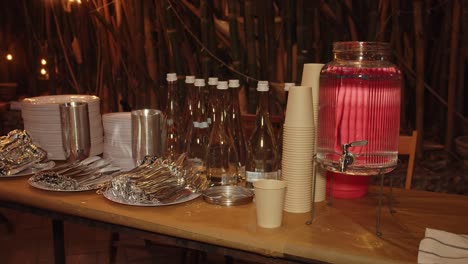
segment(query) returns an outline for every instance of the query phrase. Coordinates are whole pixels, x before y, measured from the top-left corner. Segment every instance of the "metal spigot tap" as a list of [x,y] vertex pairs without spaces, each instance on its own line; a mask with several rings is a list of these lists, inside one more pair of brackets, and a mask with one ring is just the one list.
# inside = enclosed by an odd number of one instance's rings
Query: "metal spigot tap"
[[340,172],[345,172],[348,166],[354,163],[354,155],[348,149],[351,147],[362,146],[367,145],[368,141],[366,140],[359,140],[361,141],[356,141],[349,143],[342,144],[342,154],[340,158]]

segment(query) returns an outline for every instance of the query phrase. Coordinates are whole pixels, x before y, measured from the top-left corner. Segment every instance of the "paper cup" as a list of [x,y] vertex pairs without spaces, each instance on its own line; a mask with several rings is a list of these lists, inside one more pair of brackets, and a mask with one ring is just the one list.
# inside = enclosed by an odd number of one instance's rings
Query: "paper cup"
[[284,201],[286,186],[287,185],[285,181],[267,179],[269,180],[260,180],[253,183],[254,187],[257,218],[257,225],[264,228],[276,228],[281,226],[283,213]]
[[314,110],[314,116],[315,126],[317,126],[318,115],[319,95],[320,74],[322,67],[323,69],[324,64],[312,63],[308,63],[310,64],[304,64],[301,85],[304,86],[311,87],[312,89],[312,94]]
[[312,171],[313,167],[305,163],[302,164],[298,163],[282,163],[282,171],[284,171],[284,173],[289,173],[285,176],[288,176],[297,173],[309,175],[312,175]]
[[312,98],[312,91],[310,87],[302,86],[294,86],[289,89],[288,99],[285,118],[285,126],[290,127],[314,127],[313,103]]
[[320,202],[325,200],[326,198],[326,170],[322,168],[317,164],[313,165],[318,167],[315,170],[315,174],[316,180],[314,188],[315,188],[315,202]]

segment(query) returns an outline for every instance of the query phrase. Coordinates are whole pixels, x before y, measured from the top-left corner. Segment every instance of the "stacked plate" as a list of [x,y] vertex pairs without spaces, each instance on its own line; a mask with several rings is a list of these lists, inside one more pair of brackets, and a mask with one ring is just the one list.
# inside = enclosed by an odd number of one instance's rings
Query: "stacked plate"
[[54,95],[50,96],[44,96],[28,98],[24,99],[21,104],[22,116],[24,123],[24,129],[31,135],[33,142],[47,151],[49,160],[65,160],[65,154],[63,149],[59,108],[59,104],[70,102],[84,102],[88,103],[91,144],[90,156],[98,155],[103,152],[103,132],[100,109],[100,101],[99,97],[88,95]]
[[131,112],[120,112],[118,113],[112,113],[104,114],[102,118],[104,130],[104,150],[103,157],[108,160],[112,161],[114,165],[119,167],[123,170],[128,170],[134,168],[135,166],[132,156],[131,131]]

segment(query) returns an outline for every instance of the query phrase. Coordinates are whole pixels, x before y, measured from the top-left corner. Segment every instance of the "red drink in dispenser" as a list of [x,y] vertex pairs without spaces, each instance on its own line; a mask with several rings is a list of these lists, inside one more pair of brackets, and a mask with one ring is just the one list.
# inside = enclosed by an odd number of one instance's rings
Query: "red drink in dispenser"
[[400,115],[400,102],[401,74],[398,68],[387,60],[390,54],[389,44],[372,42],[339,42],[333,44],[334,60],[326,65],[322,70],[320,80],[319,113],[318,126],[317,159],[327,170],[352,175],[372,175],[389,172],[396,166],[397,162]]

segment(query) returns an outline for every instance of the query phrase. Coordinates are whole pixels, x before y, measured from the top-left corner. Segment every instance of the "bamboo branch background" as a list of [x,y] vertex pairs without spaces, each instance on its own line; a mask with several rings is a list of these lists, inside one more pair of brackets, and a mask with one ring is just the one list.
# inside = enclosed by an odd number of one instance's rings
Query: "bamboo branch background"
[[[416,128],[425,140],[444,145],[447,151],[452,151],[453,138],[461,134],[468,134],[467,120],[464,116],[468,113],[466,83],[468,8],[468,0],[407,1],[403,0],[330,0],[326,1],[254,0],[91,0],[78,3],[69,1],[22,0],[18,1],[2,1],[0,20],[0,80],[18,77],[8,76],[3,58],[4,51],[14,49],[22,60],[22,93],[26,96],[62,93],[79,93],[96,94],[102,98],[102,112],[123,111],[147,107],[163,109],[165,102],[165,73],[177,72],[179,76],[194,75],[201,77],[216,76],[222,79],[239,78],[243,86],[242,109],[251,113],[255,111],[257,101],[255,89],[258,80],[269,80],[273,87],[272,98],[277,101],[283,100],[281,83],[293,81],[300,84],[303,64],[314,62],[326,63],[332,59],[331,47],[333,42],[350,40],[391,42],[395,63],[400,66],[404,76],[402,99],[401,128],[405,133]],[[40,56],[47,56],[49,77],[47,81],[41,80],[38,74]],[[181,88],[181,101],[185,93]],[[418,154],[422,154],[422,143]]]

